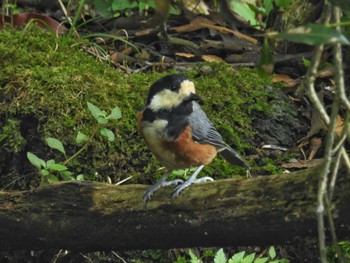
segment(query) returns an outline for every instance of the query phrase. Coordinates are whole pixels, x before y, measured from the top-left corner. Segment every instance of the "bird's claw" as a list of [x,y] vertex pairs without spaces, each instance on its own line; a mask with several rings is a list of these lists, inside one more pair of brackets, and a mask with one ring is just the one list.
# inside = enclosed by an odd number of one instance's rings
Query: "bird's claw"
[[206,176],[198,179],[194,179],[190,178],[188,180],[181,184],[175,187],[173,191],[172,198],[173,199],[177,198],[181,193],[183,191],[188,187],[193,184],[206,182],[209,181],[214,181],[214,179],[210,177]]
[[179,179],[173,179],[175,180],[167,181],[160,181],[155,184],[148,189],[144,194],[143,201],[143,202],[146,207],[146,204],[150,201],[153,194],[156,191],[160,188],[166,186],[183,184],[184,182],[183,180]]

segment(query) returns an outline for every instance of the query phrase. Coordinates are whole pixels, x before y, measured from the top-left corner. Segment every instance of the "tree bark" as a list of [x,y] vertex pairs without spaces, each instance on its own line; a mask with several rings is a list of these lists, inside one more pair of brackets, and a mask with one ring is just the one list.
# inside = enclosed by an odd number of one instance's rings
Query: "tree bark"
[[[221,247],[229,246],[287,244],[300,239],[317,239],[316,198],[318,179],[318,167],[300,172],[238,180],[221,180],[192,186],[184,191],[180,197],[171,202],[171,188],[163,188],[156,192],[147,208],[143,207],[142,201],[144,192],[148,186],[142,185],[133,185],[117,186],[99,183],[83,182],[67,182],[22,192],[0,192],[0,248],[4,250],[31,249],[29,250],[56,248],[81,251],[86,250],[92,251],[118,249],[139,249],[189,247],[200,246],[204,247],[213,246]],[[333,211],[337,233],[340,238],[350,238],[350,183],[349,176],[343,175],[339,180],[333,203]]]

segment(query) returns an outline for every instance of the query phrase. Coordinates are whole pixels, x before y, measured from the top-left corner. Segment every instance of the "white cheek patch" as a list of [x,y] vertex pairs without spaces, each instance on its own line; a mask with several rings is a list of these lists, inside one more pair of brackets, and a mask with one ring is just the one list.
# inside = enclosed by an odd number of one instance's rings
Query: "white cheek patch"
[[160,110],[168,110],[177,106],[181,104],[182,100],[179,96],[179,93],[170,91],[171,90],[165,89],[154,96],[151,101],[150,106],[151,109],[156,112]]
[[186,97],[190,96],[191,93],[195,93],[195,89],[194,84],[192,81],[186,80],[181,83],[180,88],[178,92],[172,91],[168,89],[165,89],[156,94],[152,99],[149,106],[152,110],[156,112],[160,110],[169,110],[178,106],[183,102]]
[[179,93],[183,94],[187,96],[188,96],[192,93],[196,93],[195,91],[195,87],[193,82],[189,80],[186,80],[182,82],[180,86],[180,91]]

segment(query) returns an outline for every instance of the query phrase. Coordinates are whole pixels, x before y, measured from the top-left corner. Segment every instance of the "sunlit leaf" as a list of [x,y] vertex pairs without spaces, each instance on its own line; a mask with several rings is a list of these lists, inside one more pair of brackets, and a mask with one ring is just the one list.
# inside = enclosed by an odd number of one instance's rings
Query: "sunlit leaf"
[[268,251],[268,254],[271,259],[275,259],[276,255],[276,252],[274,247],[272,246],[271,246]]
[[80,144],[85,142],[89,140],[89,137],[85,134],[79,131],[77,134],[76,138],[75,140],[77,144]]
[[254,263],[264,263],[268,262],[269,258],[267,257],[263,257],[265,258],[260,258],[255,260]]
[[229,259],[228,263],[240,263],[243,258],[244,258],[245,252],[246,251],[241,251],[243,252],[239,252],[235,254]]
[[216,253],[214,260],[215,263],[226,263],[227,261],[226,257],[222,248]]
[[115,137],[114,133],[110,130],[106,128],[101,128],[101,135],[105,136],[110,141],[114,141]]
[[55,183],[59,181],[57,177],[55,175],[51,174],[50,173],[47,177],[47,179],[49,183]]
[[255,257],[255,253],[252,253],[248,255],[241,260],[241,263],[251,263],[253,262]]
[[65,170],[67,171],[64,171],[60,172],[60,174],[63,178],[64,180],[69,181],[75,180],[76,179],[72,176],[73,174],[72,172]]
[[84,175],[83,174],[79,174],[78,176],[77,174],[76,180],[79,181],[84,181]]
[[189,255],[191,259],[191,263],[202,263],[202,261],[193,253],[191,249],[189,251]]
[[243,18],[247,21],[249,21],[250,25],[254,26],[259,24],[255,16],[255,12],[251,9],[247,3],[239,1],[234,1],[230,3],[233,5],[233,9],[239,16]]
[[44,176],[47,176],[51,173],[46,169],[42,169],[40,172],[40,174]]
[[107,118],[108,119],[118,120],[119,119],[122,117],[121,110],[120,111],[119,107],[116,107],[112,109],[111,114],[108,115]]
[[64,147],[62,143],[58,139],[50,137],[49,137],[45,139],[47,143],[50,148],[55,149],[59,151],[65,155],[66,153],[64,149]]
[[34,154],[30,152],[27,152],[27,157],[31,164],[37,168],[39,171],[42,167],[46,167],[46,165],[45,161],[41,159]]
[[64,171],[68,169],[66,166],[59,164],[51,163],[53,164],[47,165],[47,169],[49,169],[55,171]]
[[106,116],[106,112],[101,110],[96,106],[93,104],[89,102],[87,102],[87,105],[89,110],[93,116],[98,122],[100,118],[100,117],[104,117]]

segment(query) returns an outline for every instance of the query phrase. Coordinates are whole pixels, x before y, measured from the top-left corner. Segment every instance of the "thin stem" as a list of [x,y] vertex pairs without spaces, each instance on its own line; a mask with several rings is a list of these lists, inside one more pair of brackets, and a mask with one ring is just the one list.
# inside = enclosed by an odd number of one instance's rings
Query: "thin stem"
[[92,139],[95,135],[99,128],[97,125],[94,130],[92,134],[88,140],[82,148],[81,148],[75,153],[70,157],[63,162],[63,165],[65,165],[75,158],[87,148],[92,141]]

